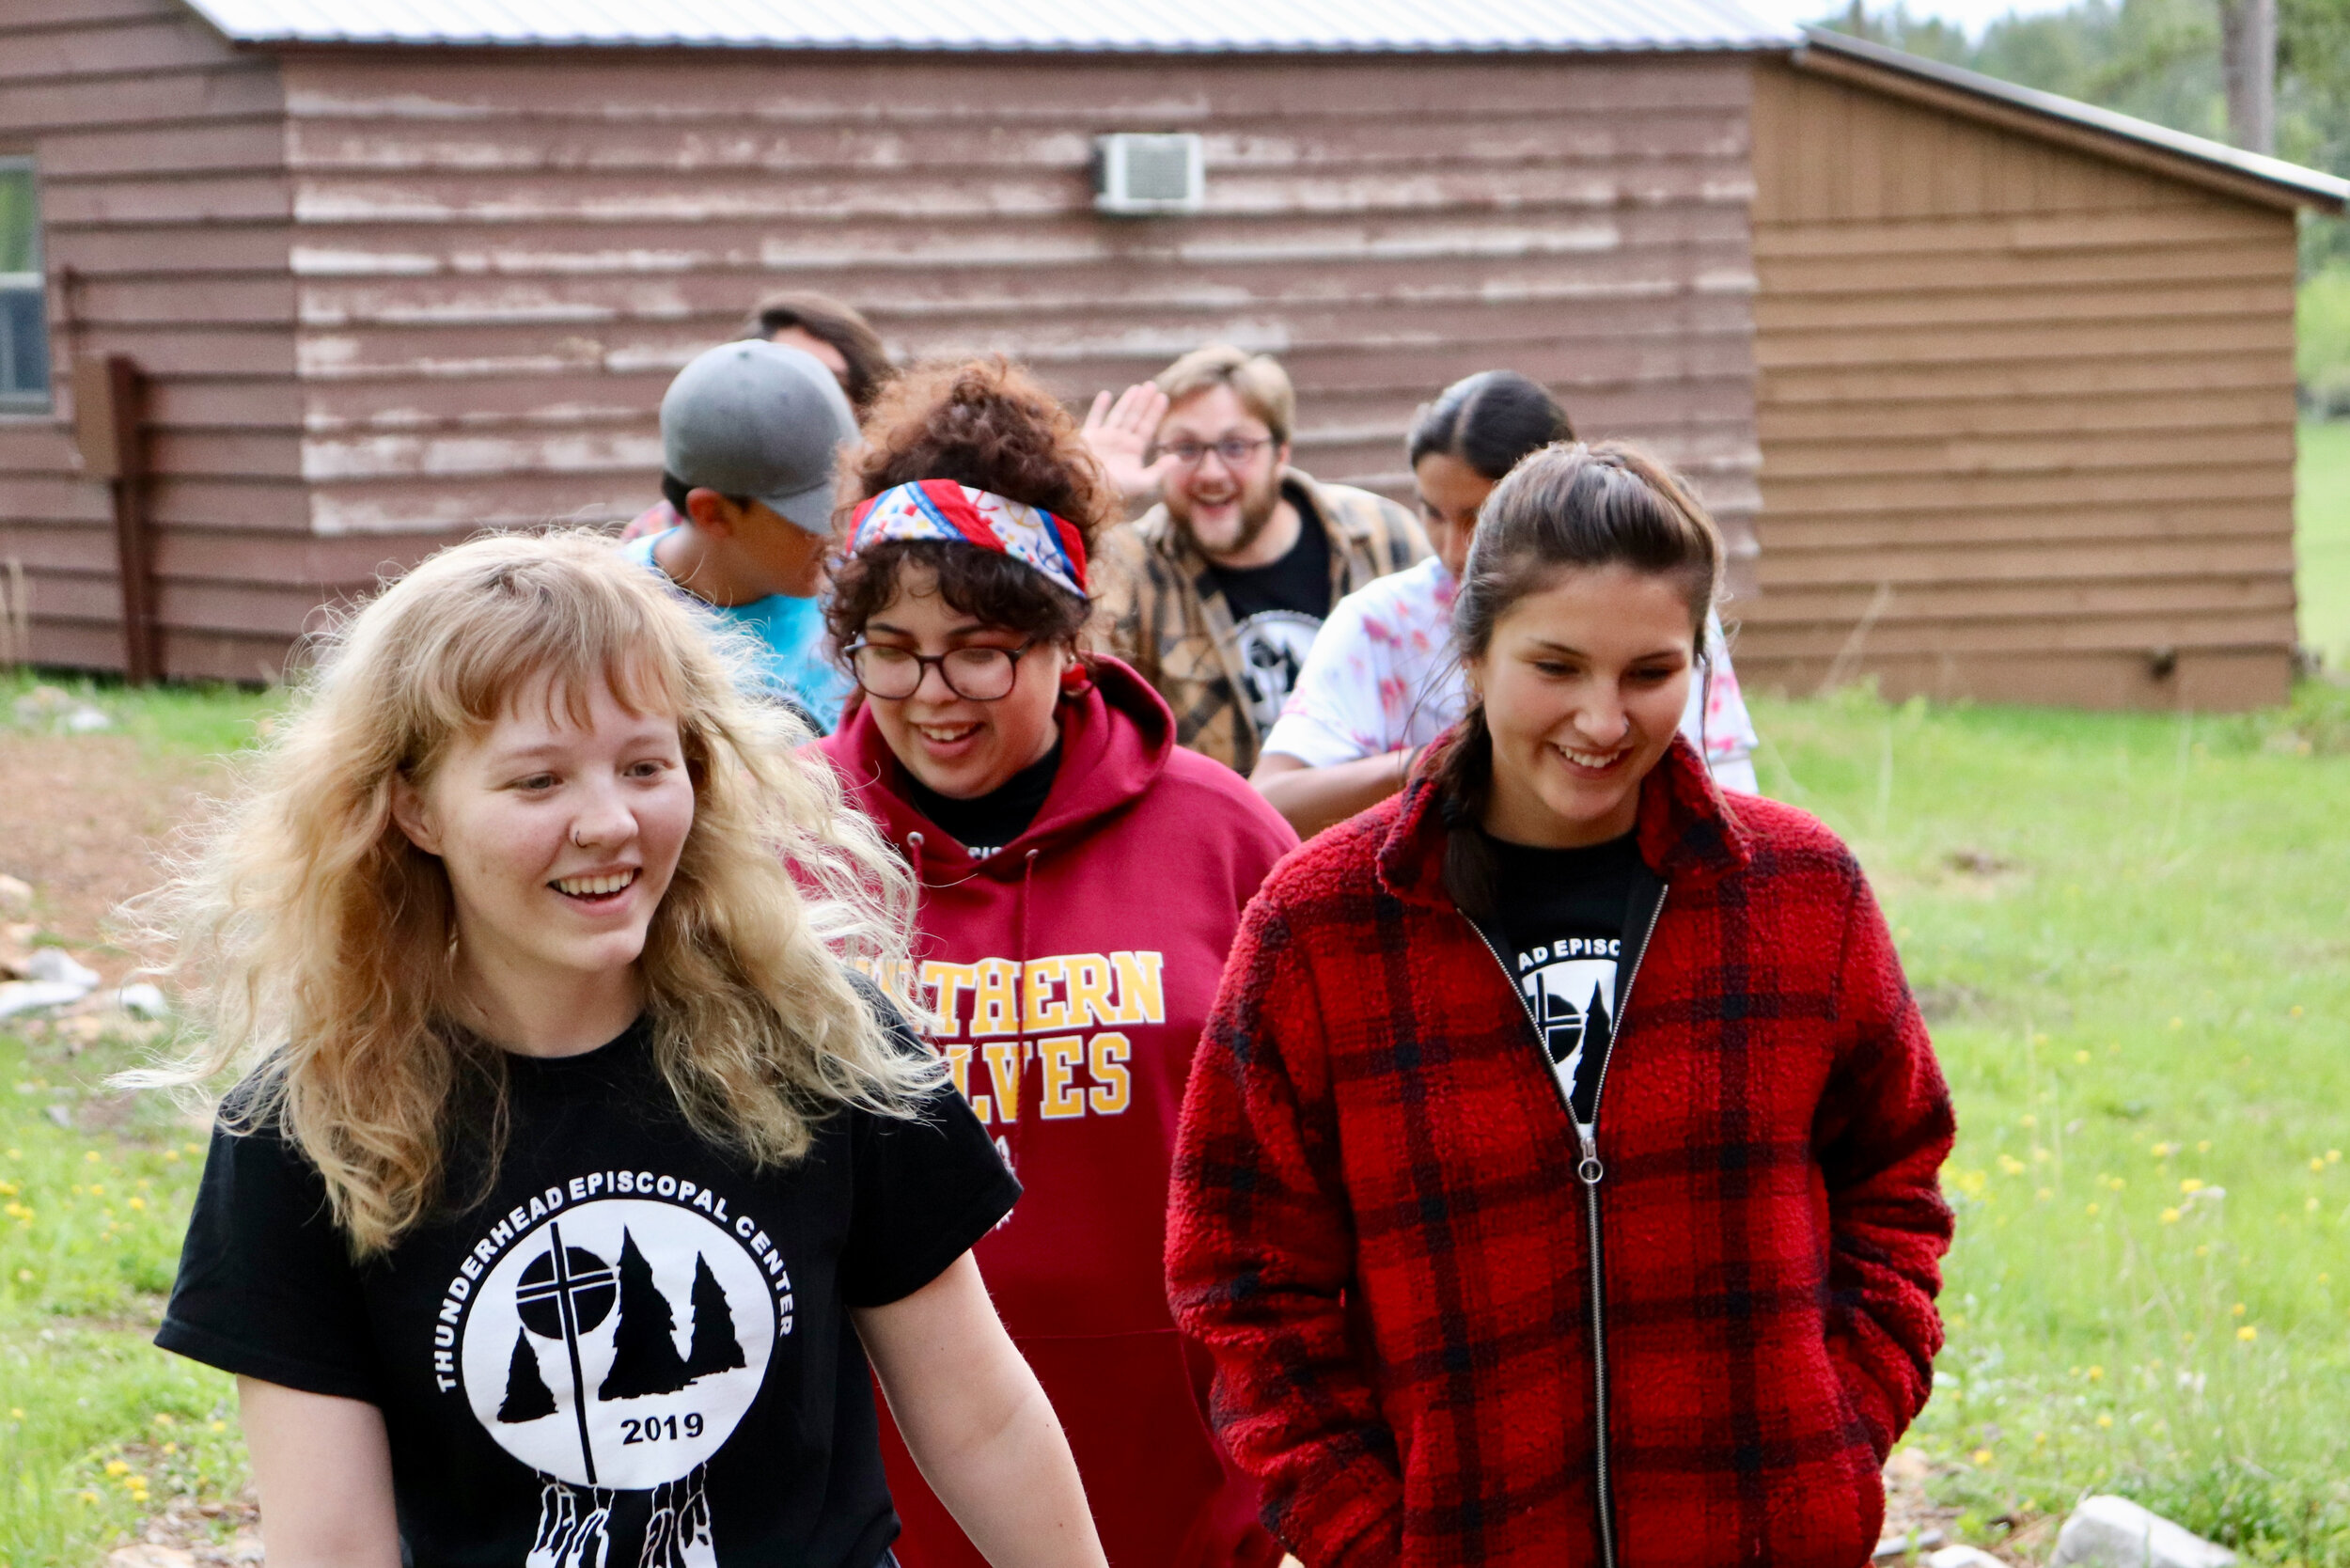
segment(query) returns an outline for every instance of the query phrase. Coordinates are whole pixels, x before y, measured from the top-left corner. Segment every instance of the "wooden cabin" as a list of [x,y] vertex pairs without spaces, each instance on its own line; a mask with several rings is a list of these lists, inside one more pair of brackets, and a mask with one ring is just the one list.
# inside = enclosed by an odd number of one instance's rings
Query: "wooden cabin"
[[[998,351],[1025,357],[1073,400],[1137,379],[1202,340],[1277,353],[1298,384],[1302,467],[1402,494],[1402,434],[1417,403],[1461,373],[1506,364],[1551,384],[1584,431],[1644,440],[1695,478],[1732,539],[1742,673],[1798,688],[1874,672],[1888,691],[2067,701],[2245,704],[2281,696],[2290,668],[2294,213],[2343,203],[2339,180],[1826,36],[1786,33],[1717,0],[1523,7],[1501,0],[1329,8],[1279,0],[1191,8],[1180,39],[1134,0],[1026,6],[1015,23],[940,0],[872,0],[819,26],[784,0],[675,0],[633,23],[555,1],[0,0],[0,585],[19,566],[37,662],[243,679],[275,673],[321,609],[477,526],[619,522],[655,497],[658,398],[674,371],[776,288],[822,289],[864,307],[901,359]],[[1137,217],[1096,211],[1096,137],[1120,132],[1196,133],[1206,175],[1196,211]]]

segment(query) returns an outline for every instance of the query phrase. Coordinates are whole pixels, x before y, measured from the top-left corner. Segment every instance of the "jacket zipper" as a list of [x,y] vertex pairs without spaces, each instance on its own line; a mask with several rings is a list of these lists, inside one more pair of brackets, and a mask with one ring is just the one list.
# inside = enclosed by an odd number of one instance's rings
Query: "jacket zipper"
[[[1606,1172],[1597,1152],[1596,1123],[1606,1075],[1638,974],[1661,915],[1669,885],[1662,885],[1618,999],[1615,1017],[1595,1080],[1591,1121],[1588,1127],[1575,1119],[1571,1100],[1552,1071],[1551,1077],[1577,1136],[1580,1158],[1575,1171],[1586,1196],[1589,1298],[1592,1341],[1597,1508],[1603,1568],[1616,1568],[1610,1470],[1609,1402],[1599,1185]],[[1476,921],[1468,921],[1516,996],[1546,1070],[1550,1060],[1540,1025],[1499,951]]]

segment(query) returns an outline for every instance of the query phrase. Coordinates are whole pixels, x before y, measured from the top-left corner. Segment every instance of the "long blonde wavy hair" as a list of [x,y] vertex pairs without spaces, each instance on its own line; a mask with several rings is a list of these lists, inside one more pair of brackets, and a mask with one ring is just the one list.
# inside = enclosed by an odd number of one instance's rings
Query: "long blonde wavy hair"
[[425,786],[457,737],[489,725],[538,679],[578,718],[600,682],[632,712],[674,714],[695,795],[695,817],[642,953],[655,1061],[695,1131],[767,1167],[802,1158],[816,1122],[843,1105],[905,1117],[944,1071],[936,1058],[894,1044],[850,969],[902,977],[914,907],[910,877],[822,759],[801,751],[808,732],[783,711],[739,695],[747,651],[598,534],[482,537],[436,554],[333,628],[299,696],[166,886],[136,909],[192,994],[196,1043],[177,1059],[132,1079],[143,1087],[213,1084],[233,1068],[247,1074],[227,1109],[235,1129],[277,1122],[323,1175],[335,1217],[360,1256],[385,1250],[440,1202],[461,1138],[492,1181],[506,1135],[505,1054],[461,1024],[453,899],[441,861],[413,846],[391,817],[395,780]]

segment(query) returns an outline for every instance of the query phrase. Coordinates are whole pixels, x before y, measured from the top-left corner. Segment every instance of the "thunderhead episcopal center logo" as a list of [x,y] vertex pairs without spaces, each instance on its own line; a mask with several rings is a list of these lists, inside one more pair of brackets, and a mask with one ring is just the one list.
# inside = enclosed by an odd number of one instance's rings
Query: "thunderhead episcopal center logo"
[[705,1215],[666,1201],[605,1198],[568,1208],[508,1250],[478,1286],[463,1332],[461,1363],[464,1390],[476,1417],[500,1446],[540,1474],[586,1487],[642,1491],[682,1478],[721,1448],[759,1393],[777,1333],[776,1303],[763,1273],[736,1238]]

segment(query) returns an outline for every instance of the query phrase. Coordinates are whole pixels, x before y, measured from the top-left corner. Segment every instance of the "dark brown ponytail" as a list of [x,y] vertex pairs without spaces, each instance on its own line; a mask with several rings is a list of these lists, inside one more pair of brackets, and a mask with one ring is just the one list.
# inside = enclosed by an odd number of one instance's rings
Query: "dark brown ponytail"
[[[1702,651],[1705,625],[1717,593],[1724,556],[1719,533],[1701,506],[1665,466],[1635,446],[1610,441],[1593,446],[1559,444],[1531,453],[1512,471],[1484,502],[1452,614],[1453,654],[1464,663],[1484,658],[1496,624],[1520,600],[1547,587],[1564,571],[1614,566],[1676,580],[1689,607],[1695,645]],[[1473,920],[1489,918],[1494,905],[1494,869],[1488,841],[1480,830],[1491,796],[1494,749],[1481,698],[1475,696],[1434,767],[1433,783],[1449,833],[1445,874],[1448,891]]]

